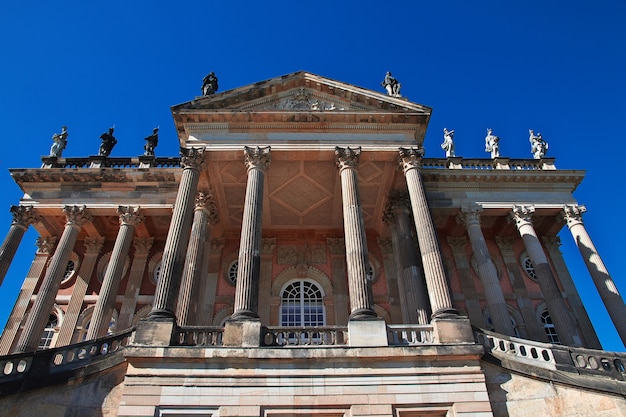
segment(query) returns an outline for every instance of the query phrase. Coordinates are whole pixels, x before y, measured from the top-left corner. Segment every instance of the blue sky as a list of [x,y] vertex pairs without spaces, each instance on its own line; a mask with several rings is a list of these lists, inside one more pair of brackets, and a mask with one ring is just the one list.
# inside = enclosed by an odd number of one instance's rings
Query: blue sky
[[[304,70],[377,91],[386,71],[392,71],[403,85],[403,96],[434,109],[425,143],[426,157],[441,157],[442,128],[455,129],[457,156],[484,157],[484,135],[488,126],[501,138],[501,155],[516,158],[529,157],[528,128],[541,132],[550,145],[548,156],[555,156],[558,169],[587,169],[587,177],[574,196],[589,209],[583,221],[623,295],[626,291],[626,273],[622,266],[625,226],[621,216],[626,200],[623,192],[626,175],[620,163],[626,146],[622,138],[626,129],[626,47],[626,1],[491,1],[385,2],[336,0],[332,2],[159,1],[59,2],[4,2],[0,9],[0,116],[4,150],[0,157],[0,238],[8,230],[11,220],[9,205],[18,203],[21,193],[8,174],[8,168],[38,167],[51,146],[51,135],[67,124],[69,133],[66,157],[97,154],[100,134],[115,123],[118,144],[110,156],[136,156],[143,152],[144,139],[156,125],[161,127],[157,156],[178,155],[178,145],[169,108],[199,95],[202,77],[212,70],[218,75],[221,91],[300,70]],[[624,350],[567,230],[560,233],[566,259],[605,349]],[[29,231],[0,290],[0,328],[5,322],[34,254],[35,233]]]

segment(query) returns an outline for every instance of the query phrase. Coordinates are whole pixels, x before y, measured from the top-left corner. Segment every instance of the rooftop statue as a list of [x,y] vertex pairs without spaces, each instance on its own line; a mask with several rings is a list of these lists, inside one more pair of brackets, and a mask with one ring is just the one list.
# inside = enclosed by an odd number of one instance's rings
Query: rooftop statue
[[387,91],[387,95],[394,97],[401,97],[400,92],[401,85],[396,78],[392,76],[391,72],[388,71],[385,76],[384,80],[381,84]]
[[53,144],[50,150],[50,157],[62,157],[62,151],[66,148],[67,144],[67,138],[68,134],[66,126],[62,126],[62,130],[60,134],[55,133],[52,137]]
[[541,133],[537,132],[536,136],[533,130],[529,130],[529,139],[531,146],[531,150],[534,159],[540,159],[544,157],[549,147],[547,142],[543,139]]
[[210,72],[208,75],[203,78],[203,84],[202,89],[201,89],[204,96],[206,96],[214,94],[218,89],[218,80],[214,73],[215,72]]
[[158,132],[159,128],[158,127],[153,129],[153,133],[149,136],[145,138],[146,142],[144,146],[144,156],[153,156],[155,155],[154,151],[158,144]]
[[455,156],[455,146],[453,141],[454,131],[454,130],[447,131],[447,127],[443,129],[444,135],[444,141],[441,145],[441,148],[445,150],[446,154],[446,158],[453,157]]
[[110,127],[108,132],[103,133],[100,137],[102,141],[99,150],[99,156],[108,157],[110,154],[113,148],[117,143],[116,139],[113,135],[114,127]]
[[496,158],[500,156],[499,145],[499,137],[492,134],[492,129],[488,127],[487,131],[487,135],[485,138],[485,152],[491,152],[491,159]]

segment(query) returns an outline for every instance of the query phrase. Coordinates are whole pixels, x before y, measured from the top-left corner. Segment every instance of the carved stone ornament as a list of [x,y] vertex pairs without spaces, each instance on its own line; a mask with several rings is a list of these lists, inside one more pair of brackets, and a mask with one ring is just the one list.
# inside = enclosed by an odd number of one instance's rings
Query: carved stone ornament
[[105,241],[105,237],[88,237],[84,239],[85,253],[98,254],[101,250]]
[[559,249],[561,245],[561,240],[559,236],[543,236],[542,239],[546,248],[550,251],[559,251]]
[[66,215],[67,223],[69,225],[80,227],[84,224],[93,220],[92,216],[87,213],[85,204],[82,206],[65,206],[63,209],[64,214]]
[[536,209],[532,206],[515,205],[512,209],[512,211],[509,217],[509,221],[513,221],[518,228],[525,224],[532,223],[532,216]]
[[379,237],[378,236],[377,241],[380,249],[383,254],[393,254],[393,248],[392,239]]
[[57,241],[57,237],[38,237],[35,244],[38,248],[37,253],[44,254],[51,254],[56,246]]
[[25,228],[34,223],[38,222],[41,218],[36,213],[32,206],[11,206],[10,211],[13,217],[13,221],[12,224],[21,226]]
[[345,239],[343,238],[327,238],[327,244],[329,248],[331,255],[345,255]]
[[246,167],[248,170],[256,168],[264,171],[269,168],[271,161],[271,146],[263,147],[252,147],[244,146],[244,160]]
[[458,237],[449,236],[447,239],[449,245],[453,251],[454,252],[459,252],[464,253],[466,247],[467,241],[466,237],[462,236]]
[[300,88],[293,91],[291,95],[282,98],[272,106],[272,109],[291,111],[323,111],[344,110],[344,108],[337,108],[334,102],[321,101],[312,95],[314,94],[304,88]]
[[510,237],[496,236],[495,239],[496,243],[499,247],[501,251],[501,252],[513,254],[514,237]]
[[335,161],[340,170],[348,168],[356,169],[358,167],[360,154],[361,152],[361,147],[355,148],[354,149],[349,147],[344,148],[340,147],[335,147]]
[[306,245],[302,246],[290,245],[279,246],[277,252],[277,263],[283,265],[293,265],[326,264],[326,251],[324,245]]
[[136,207],[128,206],[119,206],[117,210],[117,214],[119,215],[119,221],[120,225],[129,225],[134,227],[140,224],[144,221],[144,216],[139,213],[141,207],[137,206]]
[[422,160],[425,153],[424,148],[421,147],[417,148],[399,148],[399,157],[398,161],[400,165],[405,172],[410,169],[417,168],[417,169],[421,168],[422,164]]
[[480,216],[482,211],[482,207],[476,204],[472,204],[474,205],[466,206],[462,207],[460,212],[457,218],[457,222],[466,226],[467,227],[473,224],[480,224]]
[[195,198],[195,210],[205,210],[208,214],[208,222],[211,227],[213,227],[220,222],[220,217],[218,209],[213,195],[211,191],[205,192],[198,192]]
[[582,223],[582,214],[588,211],[584,205],[565,205],[563,208],[562,218],[567,222],[568,227],[578,224]]
[[225,239],[221,238],[216,238],[211,240],[209,250],[211,254],[221,254],[222,251],[225,245]]
[[135,250],[135,255],[148,255],[152,247],[155,238],[149,237],[142,238],[138,237],[133,239],[133,243]]
[[182,168],[185,169],[189,168],[190,169],[203,170],[205,164],[204,157],[205,147],[195,148],[182,148],[181,146],[180,151],[181,158],[180,163]]

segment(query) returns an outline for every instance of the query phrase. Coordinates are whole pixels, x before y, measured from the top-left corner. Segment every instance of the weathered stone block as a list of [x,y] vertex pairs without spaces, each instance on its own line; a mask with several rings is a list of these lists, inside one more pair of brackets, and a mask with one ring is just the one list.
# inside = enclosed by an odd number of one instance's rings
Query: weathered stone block
[[376,320],[348,321],[349,346],[354,347],[375,347],[388,346],[387,332],[385,320]]
[[134,345],[152,346],[170,346],[176,330],[176,325],[173,318],[168,319],[151,320],[145,319],[140,320],[137,325],[133,342]]
[[474,337],[469,319],[465,317],[458,317],[456,318],[438,318],[433,320],[432,322],[434,329],[435,339],[437,343],[445,344],[468,343],[474,343]]
[[243,320],[241,321],[227,321],[225,324],[223,336],[223,345],[226,346],[255,347],[259,347],[261,343],[261,322],[258,320]]

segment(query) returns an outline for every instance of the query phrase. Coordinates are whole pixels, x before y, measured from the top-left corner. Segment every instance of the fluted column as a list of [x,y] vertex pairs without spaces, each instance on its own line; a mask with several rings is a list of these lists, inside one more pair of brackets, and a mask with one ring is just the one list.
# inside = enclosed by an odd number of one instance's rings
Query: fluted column
[[377,317],[373,307],[373,298],[371,287],[367,281],[368,259],[368,253],[366,237],[358,186],[357,170],[361,148],[353,149],[349,147],[345,148],[335,147],[335,159],[340,172],[342,195],[346,256],[349,294],[351,309],[349,320],[356,320],[373,318]]
[[402,306],[404,323],[429,324],[429,304],[423,272],[417,258],[414,241],[411,232],[409,211],[410,203],[407,195],[395,195],[390,197],[385,211],[383,220],[390,226],[399,286],[402,295],[400,299],[405,304]]
[[111,318],[115,304],[115,300],[124,269],[125,262],[127,258],[136,226],[143,222],[144,216],[139,213],[139,207],[123,206],[119,206],[117,212],[119,216],[119,220],[120,226],[109,262],[107,266],[99,294],[90,323],[87,335],[87,340],[92,340],[106,335],[109,327]]
[[330,255],[331,279],[333,283],[333,294],[335,301],[334,307],[335,325],[346,326],[349,314],[348,303],[347,275],[346,272],[346,251],[344,238],[327,238],[327,243]]
[[56,241],[56,237],[38,237],[36,241],[37,250],[35,255],[17,298],[16,302],[2,334],[0,341],[0,355],[8,355],[12,350],[12,346],[17,342],[16,337],[30,302],[33,293],[39,281],[43,274],[45,266],[55,247]]
[[42,334],[53,307],[58,289],[65,272],[73,248],[83,224],[91,220],[91,216],[87,215],[85,206],[65,206],[63,210],[66,216],[67,221],[56,250],[50,262],[33,306],[29,314],[15,352],[29,352],[37,349]]
[[479,301],[480,297],[476,288],[473,275],[471,271],[471,267],[469,263],[469,257],[467,249],[467,238],[464,236],[453,237],[455,236],[447,236],[447,242],[452,251],[457,273],[461,287],[461,290],[465,305],[465,310],[472,324],[478,327],[485,327],[485,324],[481,306]]
[[258,301],[259,281],[260,277],[262,216],[264,179],[265,173],[270,164],[270,147],[260,148],[245,147],[244,154],[248,175],[242,225],[238,264],[234,310],[231,320],[258,320]]
[[155,295],[153,308],[148,317],[152,320],[156,320],[175,317],[174,311],[184,267],[185,255],[189,238],[195,199],[200,173],[204,166],[204,148],[181,148],[181,164],[183,171],[174,207],[163,254],[160,273]]
[[197,281],[203,278],[203,257],[208,255],[205,249],[207,240],[210,238],[210,231],[219,221],[219,216],[213,195],[209,192],[199,192],[196,196],[193,223],[188,248],[176,313],[178,324],[182,326],[190,325],[189,316],[192,305],[193,290],[197,285]]
[[585,206],[573,205],[566,205],[563,210],[563,216],[577,245],[594,283],[623,343],[626,345],[626,306],[622,298],[616,285],[608,271],[589,235],[582,221],[582,214],[587,211]]
[[140,290],[141,282],[143,278],[148,257],[154,241],[152,237],[137,237],[133,239],[134,252],[128,280],[116,325],[116,331],[126,330],[131,326],[137,303],[137,299]]
[[511,214],[511,218],[514,222],[523,240],[527,252],[532,262],[549,312],[554,324],[560,340],[564,344],[574,346],[582,345],[580,339],[577,335],[576,326],[570,314],[556,282],[544,251],[538,238],[531,221],[531,217],[535,207],[527,206],[514,206]]
[[464,224],[467,229],[477,266],[478,274],[482,282],[493,325],[496,332],[514,337],[514,331],[508,311],[506,302],[500,285],[496,268],[491,258],[480,224],[480,214],[483,210],[479,205],[474,205],[469,207],[463,207],[457,219],[459,223]]
[[444,269],[442,256],[440,252],[436,233],[427,202],[420,172],[424,152],[422,148],[414,148],[408,149],[400,148],[399,155],[399,162],[405,174],[413,212],[424,271],[433,318],[444,316],[456,316],[457,312],[454,308]]
[[34,211],[32,206],[11,206],[10,210],[13,217],[13,221],[2,245],[0,248],[0,286],[4,279],[22,239],[30,224],[37,222],[40,218]]
[[84,239],[85,252],[78,271],[71,297],[54,347],[65,346],[71,344],[78,318],[81,312],[86,292],[92,277],[92,273],[105,240],[103,237],[90,237]]

